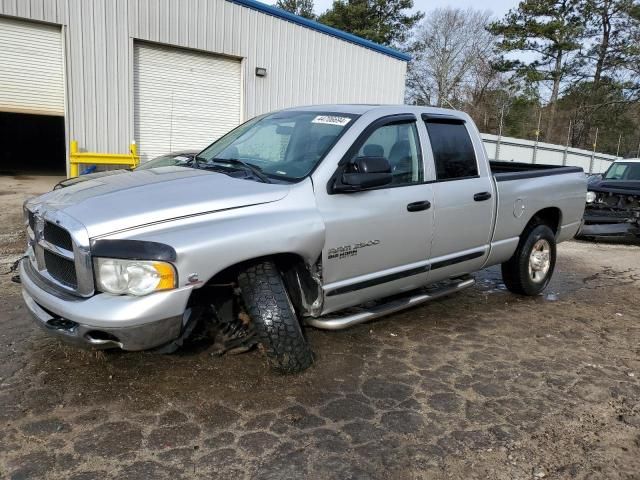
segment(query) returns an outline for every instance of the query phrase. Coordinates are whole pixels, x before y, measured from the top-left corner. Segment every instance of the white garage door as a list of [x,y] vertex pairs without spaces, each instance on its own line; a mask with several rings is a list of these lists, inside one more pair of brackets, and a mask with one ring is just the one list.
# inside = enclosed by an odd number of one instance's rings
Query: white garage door
[[64,115],[64,99],[63,46],[61,28],[52,26],[9,19],[0,18],[0,111],[49,115]]
[[168,47],[140,43],[135,45],[134,74],[134,86],[135,104],[134,109],[135,135],[142,162],[172,151],[201,149],[239,124],[241,104],[241,70],[240,61],[218,56]]

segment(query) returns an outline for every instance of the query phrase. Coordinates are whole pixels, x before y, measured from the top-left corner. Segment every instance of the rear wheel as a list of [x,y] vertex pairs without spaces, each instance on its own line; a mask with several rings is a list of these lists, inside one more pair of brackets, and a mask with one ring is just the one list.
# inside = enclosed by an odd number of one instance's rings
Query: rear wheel
[[264,261],[250,267],[239,275],[238,281],[245,306],[254,325],[259,341],[263,346],[272,367],[282,373],[294,373],[302,371],[309,367],[313,362],[312,352],[305,338],[301,327],[281,276],[275,264],[270,261]]
[[532,296],[537,295],[545,289],[550,281],[555,267],[556,257],[556,246],[554,233],[547,225],[533,224],[524,231],[515,254],[506,262],[502,264],[502,277],[507,288],[514,293]]

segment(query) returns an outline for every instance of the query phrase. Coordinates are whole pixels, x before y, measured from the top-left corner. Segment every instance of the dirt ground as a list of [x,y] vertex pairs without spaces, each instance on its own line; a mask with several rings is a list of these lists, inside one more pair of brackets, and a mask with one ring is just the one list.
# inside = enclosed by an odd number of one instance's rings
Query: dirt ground
[[[317,356],[316,365],[301,375],[284,377],[271,373],[259,351],[237,356],[215,357],[207,346],[195,346],[170,357],[143,353],[99,353],[76,350],[48,337],[33,325],[21,301],[19,285],[10,282],[10,275],[0,275],[0,478],[23,479],[163,478],[358,479],[541,479],[640,479],[640,247],[570,242],[560,245],[557,272],[545,296],[523,299],[505,291],[496,268],[479,273],[477,286],[457,295],[343,332],[307,331]],[[55,180],[1,177],[0,186],[4,206],[0,214],[0,268],[3,273],[22,252],[24,241],[20,205],[26,195],[48,190]]]

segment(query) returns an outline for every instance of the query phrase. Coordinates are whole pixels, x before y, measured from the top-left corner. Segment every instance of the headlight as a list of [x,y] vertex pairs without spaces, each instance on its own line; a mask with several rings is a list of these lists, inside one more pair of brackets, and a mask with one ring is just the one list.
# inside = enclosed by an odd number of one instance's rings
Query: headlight
[[586,194],[586,203],[594,203],[597,197],[596,193],[591,191],[588,191]]
[[157,291],[172,289],[177,286],[177,277],[174,267],[169,263],[157,261],[125,260],[120,259],[96,258],[94,262],[97,289],[104,292],[118,295],[123,294],[141,296]]

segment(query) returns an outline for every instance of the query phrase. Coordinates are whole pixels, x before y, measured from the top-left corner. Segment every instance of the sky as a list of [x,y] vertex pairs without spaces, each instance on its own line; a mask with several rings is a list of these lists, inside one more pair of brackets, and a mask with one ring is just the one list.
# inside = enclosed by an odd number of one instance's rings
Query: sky
[[[510,9],[518,5],[518,0],[494,0],[486,2],[479,2],[476,0],[459,0],[455,1],[449,0],[414,0],[415,8],[426,13],[434,9],[448,6],[460,8],[466,8],[470,7],[481,10],[489,10],[497,17],[502,17]],[[328,9],[332,4],[334,0],[314,0],[316,13],[321,13]]]

